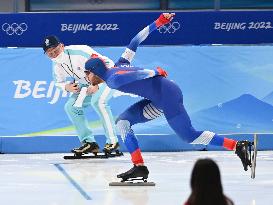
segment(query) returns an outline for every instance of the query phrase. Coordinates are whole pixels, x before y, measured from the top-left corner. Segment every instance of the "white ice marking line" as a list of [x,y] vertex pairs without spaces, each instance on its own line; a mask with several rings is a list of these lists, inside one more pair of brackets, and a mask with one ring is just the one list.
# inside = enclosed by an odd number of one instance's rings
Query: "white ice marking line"
[[66,178],[74,187],[75,188],[77,189],[86,200],[92,200],[92,199],[81,187],[74,179],[70,176],[60,164],[54,164],[54,165]]

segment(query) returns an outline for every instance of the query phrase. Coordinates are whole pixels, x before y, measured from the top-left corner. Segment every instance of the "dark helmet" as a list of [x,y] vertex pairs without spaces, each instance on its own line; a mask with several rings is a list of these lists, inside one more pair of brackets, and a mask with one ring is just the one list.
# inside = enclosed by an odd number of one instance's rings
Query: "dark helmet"
[[97,57],[94,58],[92,58],[88,60],[85,64],[85,70],[88,71],[92,72],[93,73],[99,77],[103,79],[105,78],[103,78],[107,70],[108,70],[105,64],[102,59],[101,59]]

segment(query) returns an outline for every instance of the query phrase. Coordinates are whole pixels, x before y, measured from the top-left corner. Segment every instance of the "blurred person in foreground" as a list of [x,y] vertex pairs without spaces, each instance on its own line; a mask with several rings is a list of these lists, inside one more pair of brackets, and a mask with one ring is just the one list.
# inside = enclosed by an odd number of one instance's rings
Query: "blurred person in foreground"
[[231,199],[224,195],[221,180],[220,171],[218,165],[212,159],[206,158],[197,160],[192,171],[190,184],[192,191],[187,201],[184,205],[234,205]]

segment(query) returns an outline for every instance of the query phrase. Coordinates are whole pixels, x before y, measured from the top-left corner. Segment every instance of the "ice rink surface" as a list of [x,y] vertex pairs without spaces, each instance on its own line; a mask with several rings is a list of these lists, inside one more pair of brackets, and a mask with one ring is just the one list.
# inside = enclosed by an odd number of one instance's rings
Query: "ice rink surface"
[[150,171],[149,180],[156,183],[156,187],[108,187],[109,182],[117,181],[116,174],[126,171],[132,167],[129,154],[125,152],[125,156],[116,158],[104,159],[63,160],[63,154],[0,154],[0,204],[25,205],[84,205],[88,204],[99,205],[182,205],[190,194],[190,188],[189,184],[191,171],[197,158],[202,158],[209,157],[215,160],[219,165],[221,172],[223,186],[225,194],[233,200],[236,205],[273,205],[273,151],[258,151],[256,177],[254,180],[250,178],[250,171],[245,172],[238,157],[233,152],[223,151],[198,152],[168,152],[162,153],[156,152],[143,154],[147,165]]

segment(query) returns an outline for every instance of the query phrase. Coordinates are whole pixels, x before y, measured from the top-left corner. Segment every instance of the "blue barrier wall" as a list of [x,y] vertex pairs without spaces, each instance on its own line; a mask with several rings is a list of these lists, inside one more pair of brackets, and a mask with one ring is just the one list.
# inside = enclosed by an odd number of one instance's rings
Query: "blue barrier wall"
[[[76,136],[33,136],[31,137],[0,137],[0,153],[63,153],[70,152],[70,150],[80,145],[78,140]],[[141,149],[145,152],[146,151],[164,152],[165,151],[190,151],[194,150],[203,151],[208,151],[223,150],[225,149],[214,146],[193,145],[183,142],[180,138],[175,135],[137,135]],[[272,150],[273,140],[273,134],[258,134],[258,150]],[[227,135],[227,137],[232,138],[238,140],[248,140],[253,141],[253,134],[239,134],[235,135]],[[96,140],[101,148],[103,148],[105,141],[105,137],[102,135],[95,136]],[[121,145],[121,151],[127,151],[122,141],[119,136],[119,140]]]

